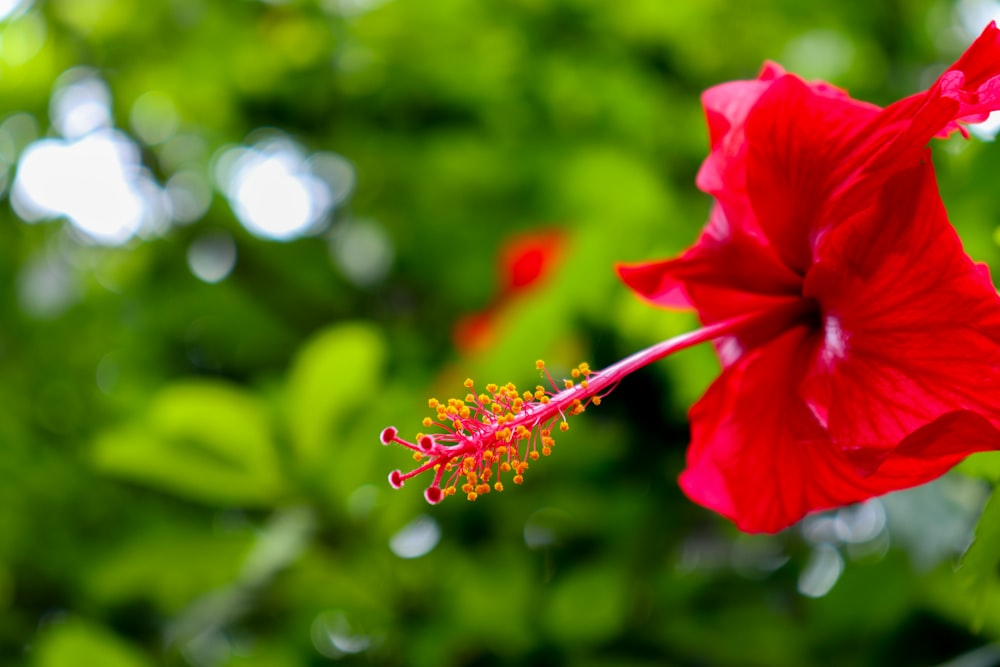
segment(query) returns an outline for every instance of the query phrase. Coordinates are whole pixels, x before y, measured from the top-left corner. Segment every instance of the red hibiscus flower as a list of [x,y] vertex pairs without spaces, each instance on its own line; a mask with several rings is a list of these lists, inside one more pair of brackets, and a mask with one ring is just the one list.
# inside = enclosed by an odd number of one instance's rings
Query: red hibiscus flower
[[696,244],[676,259],[619,267],[621,278],[637,293],[659,306],[696,308],[705,328],[646,349],[598,373],[583,364],[560,387],[538,363],[549,384],[521,394],[514,385],[490,385],[478,395],[469,379],[466,399],[430,400],[436,415],[423,423],[438,432],[406,441],[390,426],[381,441],[411,448],[422,465],[410,472],[389,475],[394,487],[422,472],[435,472],[426,499],[435,502],[461,488],[472,499],[502,487],[500,476],[511,471],[519,484],[530,460],[553,451],[552,426],[600,401],[627,373],[690,345],[714,340],[724,372],[691,411],[692,440],[680,485],[693,500],[726,516],[747,532],[775,532],[814,512],[933,480],[973,452],[1000,448],[1000,301],[985,270],[970,261],[949,223],[939,197],[926,143],[1000,106],[1000,32],[993,24],[929,90],[882,109],[857,101],[825,83],[808,83],[769,64],[756,81],[726,83],[704,94],[712,149],[698,176],[698,186],[716,199],[708,224]]

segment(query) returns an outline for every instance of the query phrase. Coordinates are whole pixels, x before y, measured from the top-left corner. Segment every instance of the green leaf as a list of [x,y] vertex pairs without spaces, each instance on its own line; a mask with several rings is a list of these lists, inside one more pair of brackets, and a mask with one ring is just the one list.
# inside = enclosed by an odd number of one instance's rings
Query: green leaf
[[955,468],[956,471],[968,476],[986,480],[992,483],[1000,482],[1000,452],[981,452],[970,456],[965,459]]
[[130,537],[83,570],[81,574],[84,589],[90,598],[102,605],[124,605],[139,600],[151,603],[158,611],[173,616],[207,591],[219,589],[237,579],[255,538],[250,528],[209,533],[167,525]]
[[295,451],[301,463],[312,464],[328,451],[344,422],[374,396],[381,378],[381,371],[386,352],[384,340],[374,327],[361,323],[350,323],[329,328],[321,332],[302,347],[289,374],[286,397],[289,426]]
[[217,381],[187,381],[168,386],[154,400],[144,421],[111,429],[99,435],[93,444],[92,460],[99,469],[107,473],[211,504],[264,506],[273,503],[283,490],[283,481],[275,453],[268,411],[257,399],[235,387]]
[[98,625],[80,620],[69,620],[56,624],[45,631],[35,647],[33,665],[37,667],[76,667],[82,665],[99,665],[103,667],[145,667],[152,664],[144,655],[112,633]]
[[1000,503],[994,493],[984,508],[977,525],[973,542],[962,557],[959,575],[970,591],[969,598],[972,604],[972,617],[974,629],[981,629],[990,616],[1000,608],[1000,600],[996,595],[1000,562]]

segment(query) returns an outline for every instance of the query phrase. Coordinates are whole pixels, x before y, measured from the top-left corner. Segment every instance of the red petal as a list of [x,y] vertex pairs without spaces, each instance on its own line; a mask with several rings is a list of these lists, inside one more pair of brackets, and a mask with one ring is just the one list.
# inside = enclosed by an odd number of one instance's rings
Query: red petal
[[746,137],[748,146],[747,189],[757,220],[785,263],[803,275],[812,262],[812,242],[827,222],[824,213],[827,200],[857,168],[850,156],[866,141],[865,132],[868,124],[878,113],[877,108],[844,97],[821,94],[794,76],[786,75],[774,83],[760,99],[747,119]]
[[945,415],[912,433],[897,447],[885,457],[874,472],[865,482],[880,493],[909,487],[928,482],[946,472],[973,453],[1000,449],[1000,434],[992,423],[979,414],[966,411],[956,411]]
[[[808,365],[815,339],[806,328],[798,327],[755,351],[725,371],[691,410],[692,440],[687,459],[687,467],[680,477],[680,485],[691,499],[730,518],[742,530],[749,532],[775,532],[792,524],[810,511],[838,505],[843,494],[831,493],[827,487],[839,488],[854,477],[853,470],[846,462],[839,462],[836,448],[831,447],[822,428],[794,391],[794,378],[803,374]],[[827,452],[834,452],[833,465],[827,461]]]
[[[702,99],[709,125],[711,151],[699,171],[697,182],[699,188],[724,200],[745,190],[746,170],[746,127],[747,119],[759,101],[775,82],[784,78],[784,70],[772,63],[767,63],[758,80],[728,82],[711,88],[703,94]],[[820,126],[826,122],[824,113],[831,112],[835,117],[849,111],[858,115],[857,122],[867,121],[880,110],[877,106],[851,99],[845,92],[824,82],[809,82],[806,86],[822,100],[816,110],[810,110],[802,120],[813,128],[812,121],[819,121]]]
[[983,119],[990,111],[1000,109],[1000,31],[992,21],[980,36],[928,91],[908,97],[887,107],[871,127],[872,147],[881,146],[878,156],[868,168],[875,171],[887,164],[910,160],[935,136],[946,136],[958,128],[957,121],[975,122]]
[[733,185],[727,174],[731,164],[741,160],[745,150],[744,127],[746,117],[750,110],[775,79],[785,73],[779,66],[768,62],[757,79],[750,81],[731,81],[714,86],[703,92],[702,101],[708,123],[711,152],[702,165],[696,180],[698,187],[707,193],[715,194]]
[[[861,476],[844,452],[830,441],[823,428],[795,390],[796,378],[801,378],[815,353],[816,335],[801,326],[758,349],[724,372],[691,411],[692,443],[688,453],[688,464],[679,481],[689,498],[731,519],[744,532],[778,532],[811,512],[836,507],[930,481],[945,472],[970,453],[999,447],[1000,435],[986,419],[966,411],[949,413],[908,435],[898,447],[888,453],[873,474]],[[865,392],[850,395],[850,401],[865,402]]]
[[822,351],[804,389],[816,414],[826,423],[833,440],[869,469],[915,430],[955,410],[974,411],[1000,426],[1000,298],[979,268],[965,254],[940,201],[930,162],[889,177],[876,201],[825,238],[820,251],[824,259],[807,277],[805,292],[823,303],[826,334]]
[[937,83],[928,93],[929,98],[937,95],[956,100],[960,106],[951,120],[964,120],[972,117],[976,119],[1000,107],[1000,33],[994,21],[987,26],[983,32],[963,54],[939,79]]
[[706,323],[767,307],[773,297],[798,296],[801,289],[801,279],[781,263],[764,240],[753,236],[742,226],[730,226],[721,208],[716,206],[699,240],[677,259],[618,266],[618,272],[625,283],[642,297],[659,306],[675,308],[695,306]]

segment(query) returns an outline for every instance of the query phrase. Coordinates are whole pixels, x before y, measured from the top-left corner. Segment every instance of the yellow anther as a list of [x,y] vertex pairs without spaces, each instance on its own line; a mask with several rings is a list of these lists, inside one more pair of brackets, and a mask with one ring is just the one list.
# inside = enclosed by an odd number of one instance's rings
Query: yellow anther
[[538,451],[532,451],[529,453],[529,457],[533,460],[538,460],[539,456],[539,455]]
[[466,395],[465,400],[466,403],[472,403],[476,401],[476,398],[474,394],[470,393]]
[[492,383],[486,385],[486,389],[488,393],[495,394],[498,390],[499,389],[498,385]]
[[458,414],[458,409],[453,405],[452,405],[447,408],[447,414],[453,416]]
[[439,406],[440,402],[435,398],[430,398],[428,401],[428,407],[431,408],[435,408]]
[[493,414],[498,415],[502,413],[503,409],[501,405],[497,403],[493,403],[490,408],[493,413]]
[[463,425],[461,421],[459,420],[454,420],[451,422],[454,430],[459,431],[463,429]]
[[524,401],[531,401],[533,397],[533,393],[529,391],[525,391],[522,395]]
[[580,377],[581,373],[579,369],[578,368],[574,368],[573,370],[572,368],[571,374],[573,378],[577,378]]
[[543,404],[547,404],[551,401],[550,400],[549,396],[544,396],[544,395],[538,400]]
[[511,469],[511,465],[507,462],[503,462],[500,466],[500,471],[503,472],[509,472]]
[[479,484],[476,488],[477,494],[482,495],[489,493],[491,487],[487,484]]
[[467,475],[467,480],[469,483],[476,484],[478,480],[478,474],[474,471],[470,471]]
[[564,380],[564,385],[566,389],[570,389],[574,387],[574,383],[571,379],[568,379]]
[[456,487],[454,486],[450,486],[444,489],[444,493],[447,495],[454,495],[456,492]]
[[499,481],[497,481],[494,485],[494,487],[495,491],[499,492],[503,491],[503,484]]
[[536,361],[536,369],[541,370],[545,368],[545,362],[540,359]]
[[520,474],[518,474],[513,477],[513,481],[514,483],[519,485],[523,483],[523,476]]
[[593,396],[592,401],[593,405],[598,406],[601,404],[601,397],[599,396]]
[[472,484],[470,483],[466,483],[461,487],[463,493],[468,493],[472,492],[474,488]]
[[551,447],[547,446],[543,446],[542,450],[542,454],[545,456],[549,456],[551,453]]
[[466,406],[462,408],[459,412],[459,414],[462,418],[467,419],[471,416],[471,412],[470,408]]
[[574,407],[571,414],[577,415],[582,413],[586,410],[585,409],[582,405],[577,405],[579,406]]
[[492,475],[492,469],[488,468],[482,471],[481,478],[483,482],[487,482],[491,479]]
[[494,454],[492,450],[485,450],[483,453],[482,457],[484,461],[489,462],[493,460],[494,456]]
[[441,466],[441,464],[436,464],[433,466],[433,470],[436,472],[440,470]]
[[423,454],[419,452],[414,452],[412,457],[414,461],[421,461],[423,458]]
[[470,389],[474,386],[474,382],[472,378],[467,378],[464,383],[465,387]]
[[425,417],[422,422],[423,426],[428,427],[429,427],[433,425],[433,420],[429,417]]
[[499,455],[503,455],[507,453],[508,449],[506,446],[500,445],[497,449],[497,454]]
[[463,467],[466,472],[472,470],[475,464],[475,459],[471,457],[466,457],[463,461]]
[[478,494],[474,491],[467,493],[467,499],[470,501],[474,501],[478,498]]
[[515,391],[515,393],[517,389],[515,384],[511,382],[507,382],[506,389],[509,393],[511,391]]
[[486,394],[480,394],[478,397],[478,402],[483,404],[491,402],[490,401],[490,397]]
[[578,367],[581,373],[585,376],[591,374],[591,370],[588,363],[582,362]]
[[580,382],[581,387],[585,389],[589,388],[589,382],[588,380],[584,380]]
[[564,432],[569,430],[569,424],[564,421],[560,423],[560,430]]

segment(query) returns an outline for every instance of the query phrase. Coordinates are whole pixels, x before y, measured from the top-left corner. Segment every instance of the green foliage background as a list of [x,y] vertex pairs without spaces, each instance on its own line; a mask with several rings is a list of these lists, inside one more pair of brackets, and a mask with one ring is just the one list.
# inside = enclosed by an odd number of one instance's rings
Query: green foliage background
[[[641,0],[38,0],[0,23],[0,119],[33,117],[40,137],[50,133],[49,99],[62,72],[84,65],[110,86],[116,127],[128,132],[134,102],[153,90],[173,103],[188,150],[179,163],[176,141],[141,146],[143,162],[163,183],[181,168],[209,176],[221,148],[251,142],[261,128],[279,131],[311,151],[334,151],[354,164],[357,188],[320,233],[291,242],[264,241],[246,232],[218,191],[202,217],[111,248],[82,242],[63,221],[26,225],[4,201],[0,215],[0,611],[0,662],[41,667],[377,665],[937,665],[963,655],[981,666],[1000,663],[997,577],[1000,519],[994,502],[964,568],[955,566],[1000,465],[988,456],[927,489],[886,500],[889,526],[861,544],[816,522],[773,537],[749,537],[684,498],[676,487],[687,437],[685,411],[717,373],[710,349],[693,350],[636,375],[562,437],[553,457],[532,467],[524,486],[477,501],[425,505],[417,482],[393,492],[384,481],[389,470],[409,464],[407,452],[378,446],[378,432],[389,423],[412,435],[426,411],[426,397],[454,395],[464,380],[532,382],[538,356],[563,369],[585,359],[597,368],[696,323],[690,316],[655,311],[639,303],[614,279],[613,263],[672,255],[694,239],[709,206],[692,182],[707,145],[698,94],[712,83],[753,76],[766,58],[807,76],[828,78],[860,98],[883,104],[921,89],[970,42],[960,23],[978,5],[928,2],[750,3]],[[1000,148],[957,138],[935,146],[942,193],[971,255],[998,268]],[[466,354],[453,346],[453,325],[496,297],[498,247],[517,232],[555,227],[568,234],[564,260],[544,284],[503,309],[490,347]],[[330,257],[341,233],[372,220],[392,239],[392,269],[375,283],[356,283]],[[203,233],[223,231],[236,239],[234,272],[217,284],[202,283],[188,268],[188,249]],[[34,266],[59,265],[67,303],[54,312],[34,307],[24,286]],[[403,531],[439,540],[419,558],[402,558],[389,546]],[[834,572],[835,585],[817,598],[802,593],[809,572]],[[1,150],[9,185],[30,132]]]

